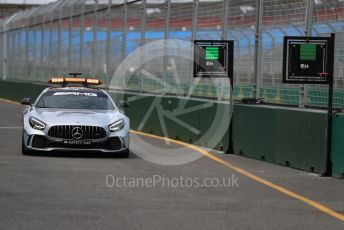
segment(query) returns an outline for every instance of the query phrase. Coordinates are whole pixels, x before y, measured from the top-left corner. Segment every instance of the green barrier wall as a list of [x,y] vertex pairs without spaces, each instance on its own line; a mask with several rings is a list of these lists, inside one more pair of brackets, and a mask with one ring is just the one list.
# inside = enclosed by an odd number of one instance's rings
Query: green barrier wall
[[288,166],[299,169],[324,174],[326,171],[326,154],[327,138],[326,136],[327,122],[326,112],[314,110],[286,109],[286,108],[274,106],[250,105],[236,105],[234,110],[233,133],[234,153],[240,155]]
[[339,114],[341,115],[336,115],[333,119],[333,128],[332,147],[332,168],[333,176],[337,177],[344,178],[344,114]]
[[[156,108],[153,109],[148,119],[141,124],[151,105],[156,102],[158,106],[162,106],[160,112],[171,113],[178,109],[180,103],[185,103],[185,107],[183,110],[185,111],[196,106],[204,106],[206,107],[177,116],[183,123],[187,125],[186,127],[179,124],[176,121],[165,116],[163,121],[167,131],[167,136],[173,139],[181,140],[181,141],[215,149],[227,152],[230,152],[231,148],[229,141],[230,137],[229,127],[225,127],[226,131],[221,137],[216,139],[216,143],[209,141],[213,135],[209,136],[209,131],[214,125],[214,118],[216,113],[225,111],[225,107],[229,108],[228,104],[195,99],[185,100],[170,96],[145,95],[138,99],[138,94],[131,93],[111,92],[110,93],[116,102],[126,99],[125,100],[129,101],[130,107],[124,110],[126,114],[131,120],[131,129],[138,129],[148,133],[164,136],[164,130]],[[199,131],[199,133],[192,132],[187,126],[189,125]],[[135,97],[135,101],[131,99]],[[225,119],[230,119],[228,113],[228,118]]]
[[277,110],[276,139],[275,163],[288,166],[295,168],[318,173],[323,175],[326,171],[327,137],[327,115],[325,111],[305,110],[288,110],[281,108]]
[[233,118],[233,143],[234,153],[256,159],[260,160],[264,160],[270,162],[274,162],[276,129],[275,129],[277,109],[260,107],[248,106],[243,105],[235,106]]
[[36,97],[40,94],[43,89],[47,87],[47,85],[31,84],[24,82],[1,81],[0,81],[0,97],[9,99],[17,101],[20,101],[22,98],[29,97],[35,101]]

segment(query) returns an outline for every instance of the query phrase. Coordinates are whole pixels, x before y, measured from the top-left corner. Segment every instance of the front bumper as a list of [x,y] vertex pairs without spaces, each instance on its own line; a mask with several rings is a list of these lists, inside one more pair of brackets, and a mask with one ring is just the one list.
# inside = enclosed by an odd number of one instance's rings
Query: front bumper
[[129,135],[124,137],[118,137],[114,136],[105,138],[98,140],[79,140],[81,141],[62,139],[52,138],[48,136],[44,135],[29,135],[24,132],[24,144],[27,149],[37,151],[51,152],[52,151],[63,151],[92,152],[101,152],[106,153],[121,152],[125,151],[129,149]]

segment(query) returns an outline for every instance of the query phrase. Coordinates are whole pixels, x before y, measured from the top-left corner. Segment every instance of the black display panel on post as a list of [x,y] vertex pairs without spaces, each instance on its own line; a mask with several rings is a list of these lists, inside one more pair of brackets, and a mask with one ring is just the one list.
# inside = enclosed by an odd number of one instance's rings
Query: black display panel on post
[[233,78],[233,65],[234,45],[234,41],[212,40],[194,40],[194,77],[224,77]]
[[329,56],[333,54],[333,50],[330,49],[331,38],[325,37],[305,37],[285,36],[284,39],[283,62],[283,83],[302,84],[329,84],[329,73],[331,72],[331,68],[333,68],[329,62]]

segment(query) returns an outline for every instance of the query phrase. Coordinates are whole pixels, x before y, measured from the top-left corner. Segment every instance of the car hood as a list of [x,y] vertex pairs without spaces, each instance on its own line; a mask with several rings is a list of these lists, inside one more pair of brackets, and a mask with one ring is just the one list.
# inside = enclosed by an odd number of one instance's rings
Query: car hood
[[115,110],[87,110],[55,109],[35,109],[38,116],[37,118],[41,120],[49,125],[83,125],[102,126],[107,125],[116,120],[122,118],[123,115],[119,112]]

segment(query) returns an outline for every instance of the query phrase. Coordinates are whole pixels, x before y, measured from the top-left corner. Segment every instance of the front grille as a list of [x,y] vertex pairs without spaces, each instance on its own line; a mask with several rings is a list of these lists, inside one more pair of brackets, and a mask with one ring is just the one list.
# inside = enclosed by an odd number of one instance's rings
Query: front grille
[[[62,125],[58,126],[52,126],[49,130],[48,134],[50,137],[64,139],[73,139],[84,140],[99,139],[104,138],[106,137],[106,133],[105,129],[101,127],[91,126],[68,125],[67,125]],[[79,136],[73,135],[73,130],[75,131],[77,128],[79,131]]]

